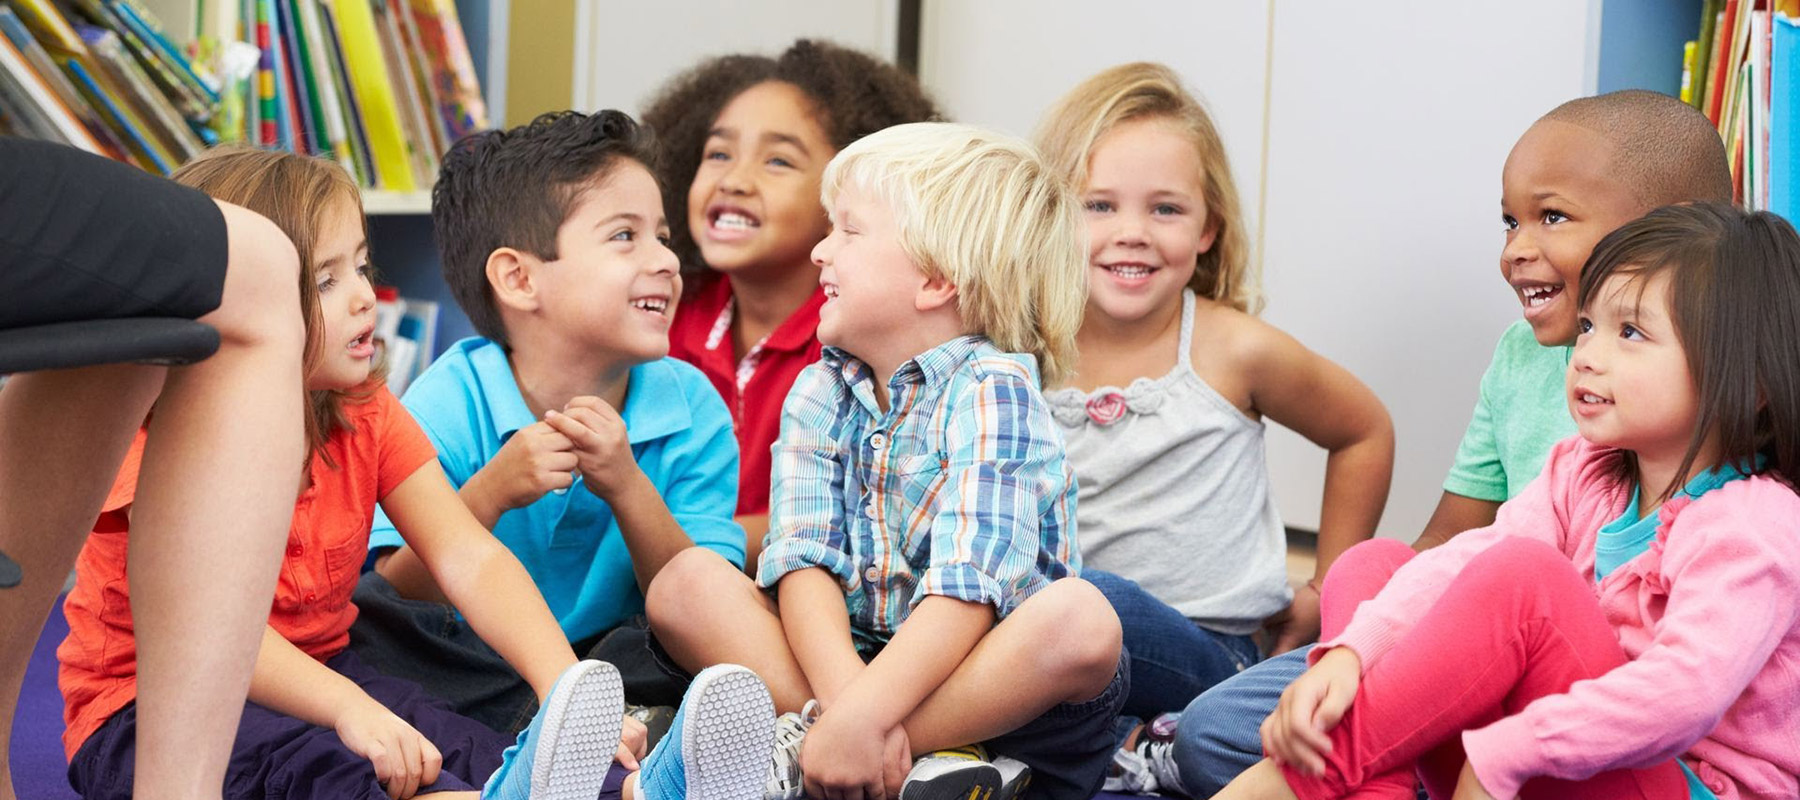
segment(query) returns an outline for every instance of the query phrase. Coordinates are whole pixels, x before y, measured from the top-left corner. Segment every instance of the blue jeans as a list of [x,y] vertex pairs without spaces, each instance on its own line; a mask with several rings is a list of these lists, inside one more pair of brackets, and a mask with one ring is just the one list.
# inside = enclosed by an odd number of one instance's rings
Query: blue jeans
[[1307,668],[1307,657],[1315,645],[1308,645],[1263,661],[1205,691],[1187,705],[1177,729],[1173,754],[1185,789],[1193,797],[1209,797],[1263,758],[1259,725],[1275,710],[1282,693]]
[[1204,691],[1256,663],[1261,657],[1251,636],[1216,633],[1194,623],[1129,579],[1099,570],[1084,570],[1080,576],[1102,591],[1120,618],[1126,651],[1130,654],[1130,688],[1116,732],[1119,742],[1138,722],[1151,719],[1161,713],[1179,711]]

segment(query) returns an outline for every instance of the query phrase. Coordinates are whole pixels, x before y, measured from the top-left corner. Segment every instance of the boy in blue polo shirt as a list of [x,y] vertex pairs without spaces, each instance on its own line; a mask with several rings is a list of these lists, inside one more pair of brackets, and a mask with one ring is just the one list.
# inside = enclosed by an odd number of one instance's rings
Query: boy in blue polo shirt
[[[578,654],[612,661],[622,672],[628,701],[648,705],[677,705],[683,688],[654,666],[632,637],[641,627],[645,588],[674,554],[698,545],[741,567],[745,534],[733,520],[739,459],[727,407],[700,371],[667,356],[669,323],[682,287],[676,258],[667,247],[668,223],[637,208],[636,196],[661,197],[650,171],[651,143],[627,115],[546,114],[527,126],[484,134],[447,154],[433,196],[433,217],[446,281],[481,336],[457,342],[412,384],[402,400],[436,446],[441,464],[466,504],[523,563]],[[378,515],[370,540],[375,570],[364,576],[354,599],[363,612],[352,631],[353,649],[382,672],[416,681],[459,712],[508,733],[530,721],[536,698],[518,674],[469,631],[385,517]]]

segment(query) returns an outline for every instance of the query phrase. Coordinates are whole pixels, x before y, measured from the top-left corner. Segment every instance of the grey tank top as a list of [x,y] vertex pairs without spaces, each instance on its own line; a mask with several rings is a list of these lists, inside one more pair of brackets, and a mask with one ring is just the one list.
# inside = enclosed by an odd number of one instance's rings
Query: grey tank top
[[1286,577],[1284,529],[1270,491],[1263,423],[1252,420],[1197,376],[1190,361],[1195,295],[1184,290],[1177,365],[1161,379],[1138,378],[1127,388],[1102,387],[1091,394],[1070,387],[1046,393],[1054,415],[1066,439],[1069,459],[1078,477],[1077,538],[1084,566],[1127,577],[1193,621],[1221,633],[1238,634],[1253,632],[1265,618],[1285,608],[1293,597]]

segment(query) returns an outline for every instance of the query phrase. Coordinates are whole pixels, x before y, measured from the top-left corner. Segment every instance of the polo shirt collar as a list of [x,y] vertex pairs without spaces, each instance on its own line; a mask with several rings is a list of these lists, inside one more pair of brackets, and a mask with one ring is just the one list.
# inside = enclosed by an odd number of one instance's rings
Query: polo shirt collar
[[[671,435],[690,428],[692,421],[687,400],[682,394],[677,376],[666,358],[637,365],[631,369],[625,407],[620,413],[627,427],[629,444],[635,445]],[[469,359],[478,379],[483,401],[487,405],[502,443],[518,430],[537,421],[527,405],[510,368],[510,362],[502,348],[491,342],[487,346],[478,348],[469,354]]]

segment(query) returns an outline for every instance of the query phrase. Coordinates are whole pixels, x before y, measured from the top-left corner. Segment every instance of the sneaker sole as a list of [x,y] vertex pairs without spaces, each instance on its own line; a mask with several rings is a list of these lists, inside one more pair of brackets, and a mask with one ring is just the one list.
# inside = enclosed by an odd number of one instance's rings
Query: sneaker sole
[[749,669],[735,665],[719,665],[700,672],[690,689],[681,731],[688,800],[742,800],[761,797],[774,744],[774,705],[765,684]]
[[993,800],[1001,785],[1001,774],[990,764],[980,763],[946,772],[934,778],[908,781],[902,788],[898,800]]
[[565,675],[547,702],[532,765],[531,800],[592,800],[599,794],[616,753],[622,728],[623,712],[623,692],[621,678],[616,668],[605,662],[583,661]]

